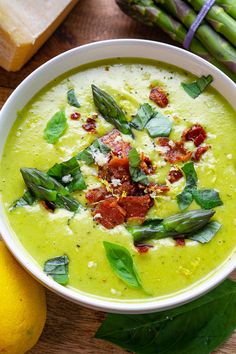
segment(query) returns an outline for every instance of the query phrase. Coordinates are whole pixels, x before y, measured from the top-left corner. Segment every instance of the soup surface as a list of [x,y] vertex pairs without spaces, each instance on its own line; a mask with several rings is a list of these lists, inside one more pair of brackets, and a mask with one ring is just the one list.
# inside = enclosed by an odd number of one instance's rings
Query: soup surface
[[[229,105],[210,85],[195,99],[189,96],[180,84],[196,80],[194,76],[174,67],[147,60],[114,59],[81,67],[55,80],[36,95],[19,114],[7,140],[1,162],[1,197],[12,229],[27,250],[43,269],[46,262],[60,256],[68,257],[65,285],[90,294],[121,300],[136,299],[145,299],[173,294],[197,283],[205,278],[234,252],[236,240],[236,220],[235,211],[236,189],[236,127],[235,112]],[[78,211],[74,212],[65,207],[55,207],[54,203],[38,196],[32,205],[14,205],[14,201],[22,196],[26,188],[20,169],[30,167],[46,173],[54,164],[69,160],[91,145],[95,140],[104,136],[103,141],[110,151],[101,152],[97,147],[91,152],[92,162],[81,158],[77,160],[86,186],[70,190],[70,196],[82,204]],[[180,233],[176,237],[143,237],[134,244],[132,229],[139,228],[145,219],[163,218],[201,208],[208,210],[213,206],[215,213],[212,219],[222,225],[209,242],[202,243]],[[137,129],[133,126],[131,135],[117,131],[94,102],[91,87],[92,83],[109,94],[124,113],[125,117],[130,123],[139,110],[143,103],[154,114],[160,113],[165,132],[155,134],[155,124]],[[133,286],[117,273],[117,260],[110,261],[104,246],[104,241],[123,246],[135,264],[134,276],[142,286]],[[67,125],[55,142],[49,144],[45,131],[47,124],[56,112],[63,112]],[[177,197],[186,187],[186,164],[196,172],[198,180],[189,192],[186,198],[195,199],[182,209]],[[202,205],[194,194],[193,190],[209,190],[210,206]],[[131,170],[131,148],[134,154],[138,152],[138,165]],[[69,172],[61,178],[65,188],[74,178]],[[135,179],[135,172],[141,179],[139,183]],[[35,196],[28,184],[28,190]]]

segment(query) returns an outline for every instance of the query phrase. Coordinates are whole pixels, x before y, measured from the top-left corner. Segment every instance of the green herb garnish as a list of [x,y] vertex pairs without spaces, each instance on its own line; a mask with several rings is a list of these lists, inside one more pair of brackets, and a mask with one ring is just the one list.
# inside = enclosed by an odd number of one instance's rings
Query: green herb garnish
[[143,130],[148,122],[153,116],[154,112],[154,110],[150,104],[146,103],[145,103],[141,105],[138,111],[134,117],[130,124],[132,126],[137,130]]
[[67,96],[67,100],[70,105],[78,108],[80,107],[80,104],[77,99],[75,93],[74,89],[70,89],[69,91],[68,89]]
[[107,258],[111,267],[117,276],[128,285],[135,288],[142,288],[138,274],[132,257],[128,250],[124,247],[117,244],[112,243],[105,241],[103,243],[106,253]]
[[65,131],[68,125],[64,110],[61,110],[54,114],[54,115],[48,122],[45,129],[44,130],[44,138],[48,143],[55,144],[63,134]]
[[28,191],[26,191],[21,198],[20,198],[14,202],[10,208],[10,210],[12,210],[18,207],[20,207],[28,205],[32,205],[34,203],[36,199],[34,195],[33,195]]
[[69,278],[68,274],[68,270],[69,259],[66,255],[62,256],[61,256],[50,259],[44,263],[44,272],[48,275],[49,275],[57,282],[62,285],[66,285],[68,282]]
[[136,149],[134,148],[133,148],[129,151],[128,155],[129,163],[129,169],[131,177],[134,183],[135,182],[140,183],[146,185],[149,183],[148,179],[146,175],[143,170],[139,167],[141,162],[140,157]]
[[201,206],[202,208],[207,209],[211,209],[215,207],[223,205],[223,203],[219,195],[218,191],[217,191],[213,189],[198,189],[193,191],[193,197],[197,204]]
[[107,155],[111,150],[110,148],[99,139],[97,139],[88,147],[79,153],[78,152],[77,159],[80,160],[84,161],[87,165],[90,165],[95,162],[94,155],[94,154],[97,151],[105,155]]
[[213,221],[209,223],[202,229],[198,231],[190,236],[188,237],[192,240],[202,243],[208,243],[215,235],[219,230],[221,228],[221,224],[220,223],[216,221]]
[[182,168],[186,178],[186,184],[184,190],[178,195],[177,196],[177,202],[181,211],[185,209],[192,203],[193,199],[192,191],[197,188],[197,183],[198,179],[194,166],[194,162],[190,162],[185,164]]
[[195,99],[196,98],[204,91],[213,80],[213,77],[210,75],[206,76],[203,76],[200,78],[191,83],[181,83],[181,85],[185,91],[186,91],[189,96]]

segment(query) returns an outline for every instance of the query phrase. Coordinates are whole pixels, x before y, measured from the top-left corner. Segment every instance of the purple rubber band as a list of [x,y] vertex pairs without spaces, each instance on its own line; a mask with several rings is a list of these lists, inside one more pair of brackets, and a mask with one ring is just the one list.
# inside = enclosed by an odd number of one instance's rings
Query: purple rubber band
[[183,46],[185,49],[189,49],[190,46],[195,33],[209,11],[214,4],[215,2],[215,0],[207,0],[199,12],[195,20],[192,24],[187,33],[184,41]]

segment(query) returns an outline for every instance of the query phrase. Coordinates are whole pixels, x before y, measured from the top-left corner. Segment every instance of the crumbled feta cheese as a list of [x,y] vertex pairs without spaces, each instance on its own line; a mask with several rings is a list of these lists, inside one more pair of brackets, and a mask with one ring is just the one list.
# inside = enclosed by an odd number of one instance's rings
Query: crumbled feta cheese
[[232,159],[233,155],[232,154],[228,154],[227,157],[228,159]]
[[156,166],[157,164],[157,167],[163,167],[167,165],[167,162],[165,161],[161,161],[157,162]]
[[156,146],[155,149],[157,151],[164,154],[165,153],[166,153],[171,149],[167,146]]
[[102,217],[101,213],[98,213],[94,215],[93,219],[95,220]]
[[117,289],[111,288],[111,293],[114,295],[121,295],[121,292],[116,290]]
[[120,179],[112,178],[111,180],[111,184],[115,187],[121,185],[121,180]]
[[114,142],[118,142],[122,140],[122,137],[118,135],[114,140]]
[[100,166],[101,166],[105,165],[108,161],[109,160],[109,156],[108,155],[104,155],[99,149],[93,148],[91,147],[92,156],[94,159],[96,164]]
[[71,174],[69,174],[62,177],[62,182],[67,183],[71,182],[73,180],[73,176],[72,178]]
[[207,134],[208,138],[215,139],[216,137],[216,135],[208,132]]
[[168,142],[171,147],[174,147],[175,145],[175,144],[173,140],[169,140],[169,142]]
[[97,265],[97,263],[93,261],[89,261],[88,264],[88,268],[96,267]]

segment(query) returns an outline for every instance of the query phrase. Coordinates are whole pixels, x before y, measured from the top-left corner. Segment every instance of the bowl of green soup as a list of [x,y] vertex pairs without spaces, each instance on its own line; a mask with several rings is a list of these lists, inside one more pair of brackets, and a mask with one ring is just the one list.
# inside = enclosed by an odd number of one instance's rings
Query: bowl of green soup
[[236,265],[236,220],[235,211],[236,189],[236,122],[235,118],[236,98],[236,86],[226,75],[203,59],[176,47],[151,41],[122,39],[99,42],[79,47],[59,55],[40,67],[21,83],[5,104],[0,114],[0,148],[1,152],[0,175],[1,194],[0,213],[0,231],[11,252],[26,269],[44,285],[61,296],[84,306],[109,312],[126,313],[146,313],[174,307],[198,297],[218,284],[233,271]]

